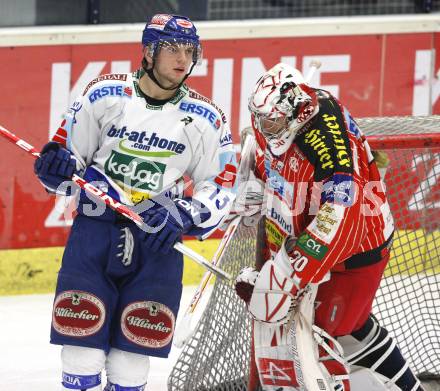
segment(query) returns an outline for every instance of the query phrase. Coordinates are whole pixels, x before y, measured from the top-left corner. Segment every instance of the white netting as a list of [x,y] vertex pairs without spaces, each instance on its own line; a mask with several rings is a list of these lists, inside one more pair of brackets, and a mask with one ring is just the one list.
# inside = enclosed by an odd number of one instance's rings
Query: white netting
[[337,16],[352,15],[403,14],[408,14],[420,12],[438,11],[440,5],[438,0],[434,0],[430,3],[416,0],[389,0],[385,2],[376,0],[365,0],[361,1],[357,0],[209,0],[207,20],[232,19],[269,18]]

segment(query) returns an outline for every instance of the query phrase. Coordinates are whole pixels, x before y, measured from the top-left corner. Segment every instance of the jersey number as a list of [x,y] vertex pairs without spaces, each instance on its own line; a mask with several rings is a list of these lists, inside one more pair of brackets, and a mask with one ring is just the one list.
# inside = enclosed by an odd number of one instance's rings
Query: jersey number
[[303,271],[306,266],[308,263],[308,258],[304,256],[297,250],[295,250],[292,257],[290,258],[292,267],[294,271],[299,272]]

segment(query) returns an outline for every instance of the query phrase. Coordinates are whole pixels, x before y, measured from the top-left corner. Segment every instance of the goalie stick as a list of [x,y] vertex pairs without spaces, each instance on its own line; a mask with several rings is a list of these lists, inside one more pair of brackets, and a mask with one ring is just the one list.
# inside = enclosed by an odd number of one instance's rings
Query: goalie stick
[[[141,229],[145,231],[147,226],[140,215],[135,212],[125,205],[114,199],[82,178],[75,174],[73,174],[72,181],[89,194],[99,199],[112,209],[126,217],[132,221]],[[216,266],[212,264],[202,256],[183,244],[179,242],[174,245],[174,249],[187,256],[217,276],[226,279],[231,280],[231,276]],[[29,153],[36,158],[40,156],[39,152],[34,147],[5,128],[0,125],[0,134],[8,140]]]
[[[192,318],[202,296],[212,277],[212,273],[207,271],[196,289],[183,317],[174,331],[173,344],[178,348],[182,348],[191,337],[194,334],[195,328],[191,327]],[[238,172],[238,176],[241,183],[248,180],[253,150],[256,141],[252,134],[246,134],[244,140]],[[233,236],[242,220],[242,216],[236,215],[229,223],[220,243],[213,257],[212,264],[217,265],[219,264],[224,253]]]
[[306,76],[305,79],[306,84],[309,84],[316,71],[321,67],[321,62],[318,60],[312,60],[310,63],[310,67]]

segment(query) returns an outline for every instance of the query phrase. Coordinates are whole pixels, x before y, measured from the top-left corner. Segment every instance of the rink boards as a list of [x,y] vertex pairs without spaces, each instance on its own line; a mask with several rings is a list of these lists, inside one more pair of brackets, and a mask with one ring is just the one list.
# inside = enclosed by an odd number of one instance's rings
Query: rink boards
[[[54,292],[56,276],[60,266],[64,247],[48,248],[25,249],[15,250],[0,250],[0,295],[10,295]],[[417,230],[398,230],[395,234],[393,254],[390,264],[385,274],[386,276],[402,274],[411,275],[424,272],[429,268],[429,273],[434,274],[440,273],[440,232],[427,233],[422,229]],[[192,261],[185,258],[184,285],[198,285],[204,273],[204,269]],[[219,243],[219,239],[211,239],[203,242],[192,239],[184,242],[208,259],[211,259]]]

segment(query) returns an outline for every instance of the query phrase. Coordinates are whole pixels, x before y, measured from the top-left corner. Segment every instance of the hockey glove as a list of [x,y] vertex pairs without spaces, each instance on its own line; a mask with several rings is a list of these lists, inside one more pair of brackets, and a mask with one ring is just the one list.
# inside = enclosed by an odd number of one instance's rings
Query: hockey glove
[[258,271],[251,267],[244,267],[239,273],[236,278],[235,283],[235,289],[238,296],[247,304],[249,304],[252,295],[254,290],[255,282],[258,276]]
[[44,146],[40,154],[40,156],[35,162],[34,167],[34,171],[40,180],[48,190],[59,193],[65,193],[65,187],[60,189],[60,185],[65,181],[70,181],[76,170],[76,161],[71,152],[63,147],[59,143],[51,141]]
[[190,212],[194,210],[191,202],[191,198],[186,198],[165,201],[165,205],[156,204],[141,214],[147,227],[147,232],[143,232],[142,236],[145,246],[155,252],[167,253],[172,249],[174,244],[180,239],[182,235],[188,232],[194,225],[194,217]]
[[282,324],[287,322],[291,313],[298,303],[299,297],[299,282],[295,276],[291,264],[291,259],[288,254],[286,248],[291,248],[292,240],[287,238],[274,258],[266,261],[258,273],[251,268],[243,269],[238,276],[236,282],[236,290],[238,295],[246,302],[247,308],[251,316],[257,321],[275,324]]

